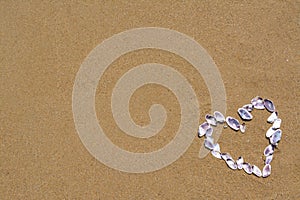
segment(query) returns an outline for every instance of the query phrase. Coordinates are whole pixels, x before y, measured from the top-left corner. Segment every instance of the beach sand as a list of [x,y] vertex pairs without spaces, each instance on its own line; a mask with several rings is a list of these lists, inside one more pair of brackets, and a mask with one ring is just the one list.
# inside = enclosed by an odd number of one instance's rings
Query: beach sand
[[[1,70],[0,88],[1,92],[1,126],[0,199],[257,199],[300,199],[299,112],[299,4],[294,1],[240,1],[190,1],[184,3],[168,1],[136,2],[132,1],[113,3],[106,1],[99,3],[89,0],[70,3],[56,2],[22,2],[4,1],[0,2],[1,46],[0,58]],[[75,127],[72,110],[72,92],[76,75],[83,61],[94,48],[106,39],[117,33],[140,27],[161,27],[171,29],[188,35],[204,47],[219,69],[226,91],[226,115],[237,116],[236,110],[258,95],[273,100],[281,118],[283,135],[272,163],[272,175],[267,178],[258,178],[243,171],[232,171],[224,162],[209,155],[201,159],[197,156],[204,139],[197,137],[197,126],[192,127],[195,131],[195,138],[185,153],[177,160],[166,167],[153,172],[134,174],[113,169],[96,160],[88,151],[80,140]],[[156,135],[148,139],[138,139],[124,133],[117,127],[111,111],[110,100],[113,88],[120,77],[134,66],[145,63],[160,63],[171,66],[185,76],[192,86],[199,102],[200,112],[199,124],[203,122],[206,113],[211,113],[211,97],[203,78],[192,65],[178,55],[158,49],[142,49],[123,55],[113,62],[98,84],[95,101],[99,123],[111,141],[122,149],[134,152],[150,152],[160,149],[173,139],[180,124],[180,107],[173,93],[167,88],[154,84],[145,85],[137,90],[131,98],[129,107],[133,120],[140,125],[147,125],[149,121],[148,110],[153,103],[160,103],[165,106],[168,115],[165,127]],[[264,135],[270,125],[265,122],[269,112],[254,110],[254,119],[247,123],[247,130],[245,134],[236,133],[228,128],[224,129],[219,141],[222,151],[228,152],[235,158],[242,155],[247,162],[263,167],[263,151],[268,142]]]

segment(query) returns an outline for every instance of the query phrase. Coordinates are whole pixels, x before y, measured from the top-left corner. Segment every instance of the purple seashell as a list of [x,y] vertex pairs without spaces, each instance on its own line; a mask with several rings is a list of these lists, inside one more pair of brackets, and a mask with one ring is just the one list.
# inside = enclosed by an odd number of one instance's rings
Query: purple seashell
[[268,156],[267,156],[265,160],[265,164],[270,164],[273,158],[273,154]]
[[270,139],[270,143],[273,145],[277,145],[278,143],[281,139],[282,133],[281,129],[277,129],[271,136],[269,139]]
[[239,116],[244,120],[251,120],[253,117],[249,111],[246,110],[248,109],[243,108],[239,108],[238,111]]
[[236,163],[237,163],[237,167],[238,169],[242,169],[243,167],[244,160],[243,157],[240,156],[237,160]]
[[225,118],[223,114],[221,112],[217,111],[215,111],[214,114],[214,118],[215,118],[217,122],[222,123],[226,122],[225,121]]
[[252,173],[258,177],[261,177],[262,176],[262,172],[261,171],[256,165],[252,165]]
[[278,113],[277,112],[274,112],[268,117],[267,122],[269,123],[273,123],[277,118],[278,120]]
[[272,165],[268,164],[266,165],[265,165],[262,172],[262,176],[263,178],[268,177],[271,173],[271,166]]
[[247,104],[242,107],[243,108],[250,112],[253,110],[253,105],[251,104]]
[[271,144],[267,146],[264,151],[264,155],[267,156],[272,155],[274,152],[274,146]]
[[207,134],[208,131],[210,131],[209,128],[211,128],[208,122],[206,122],[202,123],[199,127],[198,132],[198,136],[201,137]]
[[225,161],[229,168],[233,169],[234,170],[238,169],[237,168],[237,165],[233,159],[228,159]]
[[258,97],[253,98],[251,101],[251,103],[255,109],[264,109],[265,107],[264,106],[264,102],[262,98],[257,96]]
[[240,127],[240,124],[238,120],[232,117],[228,116],[227,118],[226,116],[226,122],[230,128],[231,128],[236,131],[238,131]]
[[270,112],[275,112],[275,106],[272,101],[268,99],[264,99],[264,107]]
[[244,171],[248,174],[252,174],[252,170],[253,172],[252,167],[249,163],[243,163],[243,166],[242,164]]
[[205,117],[206,121],[211,125],[216,126],[217,124],[217,122],[214,116],[207,114]]

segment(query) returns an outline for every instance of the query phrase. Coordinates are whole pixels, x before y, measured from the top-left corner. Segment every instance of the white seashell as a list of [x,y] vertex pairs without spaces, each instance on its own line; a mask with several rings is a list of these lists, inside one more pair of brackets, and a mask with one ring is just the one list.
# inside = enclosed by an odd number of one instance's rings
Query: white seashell
[[215,157],[219,159],[223,159],[221,157],[221,153],[217,151],[213,151],[215,150],[211,151],[211,154]]
[[279,118],[275,120],[272,127],[274,129],[279,129],[281,125],[282,120]]
[[244,123],[240,125],[240,129],[241,133],[245,133],[246,129],[246,127],[245,123]]
[[220,147],[220,146],[217,142],[217,145],[216,143],[213,149],[213,151],[221,152]]
[[215,111],[214,114],[214,118],[215,118],[217,122],[222,123],[226,122],[225,121],[225,118],[223,114],[221,112],[217,111]]
[[243,157],[240,156],[237,160],[236,162],[237,166],[238,169],[242,169],[243,167],[244,160]]
[[204,144],[207,149],[212,150],[213,150],[215,146],[214,143],[213,138],[212,137],[208,137],[204,140]]
[[261,177],[262,176],[262,172],[261,171],[256,165],[252,165],[252,173],[258,177]]
[[273,154],[268,156],[267,156],[265,160],[265,164],[270,164],[273,158]]
[[206,132],[205,136],[207,137],[211,137],[213,132],[213,128],[211,127],[209,127]]
[[252,174],[252,170],[253,172],[252,167],[249,163],[243,163],[242,166],[244,170],[247,174]]
[[232,117],[228,116],[227,118],[226,116],[226,122],[230,128],[231,128],[236,131],[238,131],[240,127],[240,124],[238,120]]
[[274,127],[270,127],[266,133],[266,137],[269,138],[277,131],[272,128]]
[[256,97],[251,100],[251,103],[255,109],[264,109],[265,107],[264,106],[264,102],[262,98],[258,96]]
[[226,161],[227,160],[229,159],[233,160],[230,154],[228,153],[221,153],[221,158]]
[[243,108],[250,112],[253,110],[253,105],[251,104],[247,104],[242,107]]
[[264,155],[267,156],[272,155],[274,152],[274,146],[271,144],[267,146],[264,151]]
[[264,99],[264,107],[270,112],[275,112],[275,106],[272,101],[268,99]]
[[264,178],[269,176],[271,173],[271,165],[270,164],[266,164],[263,169],[262,172],[262,177],[264,177]]
[[281,139],[282,133],[281,129],[277,129],[271,136],[269,139],[270,139],[270,143],[274,145],[277,145],[278,143]]
[[277,112],[274,112],[268,117],[267,122],[269,123],[273,123],[277,118],[278,120],[278,113]]
[[213,150],[212,149],[211,154],[215,157],[219,159],[223,159],[221,157],[220,145],[217,143],[216,145],[215,143]]
[[206,135],[208,129],[211,128],[211,127],[208,122],[206,122],[202,123],[199,127],[198,132],[198,136],[201,137],[205,135]]
[[248,109],[243,108],[239,108],[238,111],[239,116],[244,120],[251,120],[253,117],[249,111],[246,110]]
[[206,121],[211,125],[216,126],[217,124],[217,122],[214,116],[207,114],[205,117]]
[[233,159],[228,159],[227,158],[226,163],[228,166],[230,168],[234,170],[238,169],[237,168],[237,165]]

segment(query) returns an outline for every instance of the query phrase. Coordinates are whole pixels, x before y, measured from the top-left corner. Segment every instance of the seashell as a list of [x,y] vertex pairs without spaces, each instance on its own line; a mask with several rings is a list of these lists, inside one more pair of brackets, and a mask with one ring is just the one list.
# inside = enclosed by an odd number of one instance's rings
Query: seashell
[[253,117],[249,111],[248,111],[244,108],[239,108],[238,111],[238,113],[243,120],[248,120],[248,121],[252,119]]
[[215,157],[219,159],[223,159],[221,157],[220,149],[220,145],[218,144],[219,143],[215,144],[211,152],[211,154]]
[[229,159],[233,160],[230,154],[228,153],[221,153],[221,158],[226,161],[227,160]]
[[273,123],[277,118],[278,120],[278,113],[277,112],[274,112],[268,117],[267,122],[269,123]]
[[256,97],[251,100],[251,103],[255,109],[264,109],[265,107],[264,106],[264,102],[262,98],[258,96]]
[[262,176],[262,172],[261,171],[256,165],[252,165],[252,173],[258,177],[261,177]]
[[214,118],[215,118],[217,122],[222,123],[226,122],[225,121],[225,118],[223,114],[221,112],[217,111],[215,111],[214,114]]
[[225,161],[229,168],[233,169],[234,170],[238,169],[237,168],[237,165],[233,159],[228,159]]
[[211,153],[213,156],[219,159],[222,159],[221,154],[220,152],[212,150]]
[[228,116],[227,118],[226,116],[226,122],[230,128],[231,128],[236,131],[238,131],[240,127],[240,124],[238,120],[232,117]]
[[243,133],[245,133],[246,129],[246,127],[245,123],[244,123],[240,125],[240,131]]
[[272,155],[274,152],[274,146],[271,144],[267,146],[264,151],[264,155],[267,156]]
[[237,160],[236,162],[237,166],[238,169],[242,169],[243,167],[244,160],[243,157],[240,156]]
[[206,121],[211,125],[216,126],[217,124],[217,122],[214,116],[207,114],[205,117]]
[[206,132],[205,136],[207,137],[211,137],[213,132],[213,128],[211,127],[209,127]]
[[213,138],[212,137],[208,137],[204,140],[204,144],[207,149],[212,150],[213,150],[215,146],[214,143]]
[[199,127],[198,132],[198,136],[201,137],[205,135],[206,135],[207,132],[210,127],[211,129],[211,127],[208,122],[206,122],[202,123]]
[[263,169],[262,172],[262,177],[264,177],[264,178],[269,176],[271,173],[271,165],[270,164],[266,164]]
[[272,101],[268,99],[264,99],[264,107],[270,112],[275,112],[275,106]]
[[279,118],[275,120],[272,127],[274,129],[279,129],[281,125],[282,120]]
[[269,138],[277,131],[272,128],[274,127],[270,127],[266,133],[266,137]]
[[252,166],[248,163],[243,163],[242,166],[244,170],[247,174],[252,174],[253,168],[252,170]]
[[265,164],[270,164],[273,158],[273,154],[268,156],[267,156],[265,160]]
[[247,104],[242,107],[243,108],[250,112],[253,110],[253,105],[251,104]]
[[278,143],[281,139],[282,133],[281,129],[277,129],[271,136],[269,139],[271,144],[273,145],[277,145]]
[[220,150],[220,146],[217,142],[217,145],[216,143],[213,149],[213,151],[222,152]]

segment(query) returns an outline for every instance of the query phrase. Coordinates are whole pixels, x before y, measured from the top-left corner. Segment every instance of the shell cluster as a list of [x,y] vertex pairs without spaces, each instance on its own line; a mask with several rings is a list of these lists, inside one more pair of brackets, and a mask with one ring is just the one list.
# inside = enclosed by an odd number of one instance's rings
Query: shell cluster
[[247,162],[246,163],[241,155],[236,161],[229,153],[222,153],[220,147],[219,143],[214,143],[213,134],[213,126],[220,124],[226,123],[230,128],[236,131],[241,131],[242,134],[246,131],[246,127],[245,123],[241,123],[236,119],[230,116],[224,117],[224,115],[218,111],[215,111],[213,115],[208,114],[205,116],[206,122],[202,123],[199,127],[198,132],[198,137],[205,137],[204,144],[205,148],[209,149],[214,157],[224,160],[230,169],[235,170],[244,170],[248,174],[253,174],[258,177],[268,177],[271,173],[271,163],[275,149],[280,141],[281,140],[282,132],[280,128],[282,119],[278,118],[278,114],[272,101],[268,99],[263,99],[258,96],[251,100],[251,104],[247,104],[242,107],[238,109],[237,113],[243,121],[250,121],[253,117],[251,113],[252,110],[255,109],[261,110],[265,109],[271,113],[267,120],[268,124],[269,123],[273,125],[268,129],[266,133],[266,137],[269,141],[269,145],[265,148],[263,153],[265,157],[264,166],[262,170],[258,167]]

